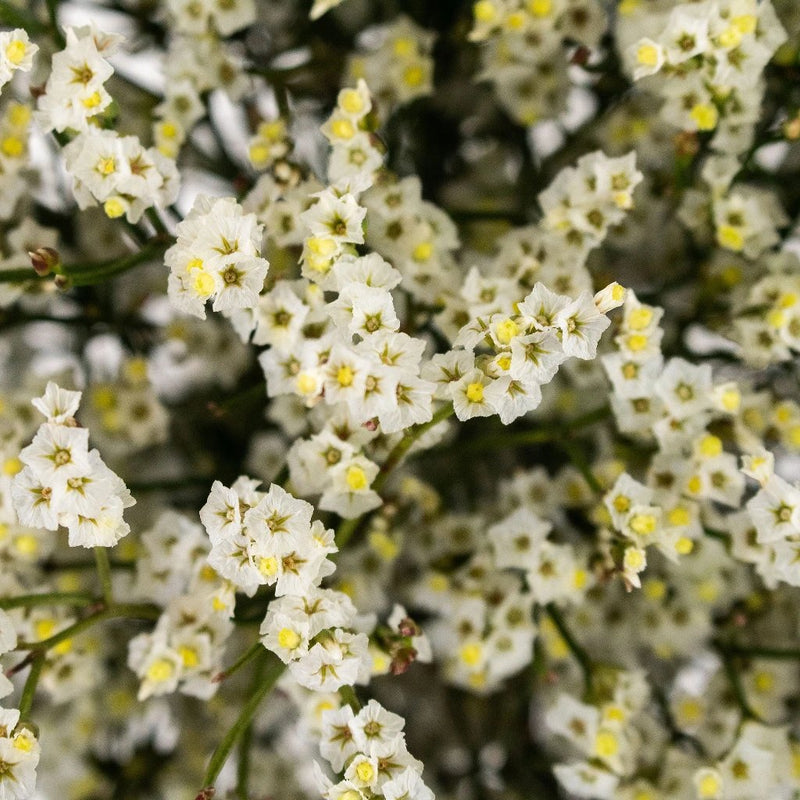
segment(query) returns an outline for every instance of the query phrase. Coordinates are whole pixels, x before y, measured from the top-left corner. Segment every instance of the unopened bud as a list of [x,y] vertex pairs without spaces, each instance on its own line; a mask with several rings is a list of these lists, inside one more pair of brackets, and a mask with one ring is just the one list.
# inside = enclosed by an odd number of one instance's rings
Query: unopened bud
[[591,50],[587,47],[583,45],[577,47],[570,59],[570,63],[581,66],[585,66],[588,62],[591,55]]
[[60,255],[56,250],[50,247],[42,247],[28,253],[34,270],[39,276],[46,276],[60,265]]
[[68,275],[59,274],[54,277],[54,283],[57,288],[61,290],[65,291],[71,288],[72,282]]
[[399,675],[405,673],[416,659],[417,655],[416,649],[409,647],[398,649],[395,653],[391,663],[390,670],[393,675]]
[[683,131],[675,136],[674,141],[676,153],[679,157],[693,157],[698,153],[700,145],[699,139],[696,133],[691,131]]
[[800,113],[784,123],[783,130],[784,137],[788,140],[794,141],[800,138]]
[[410,618],[406,617],[401,620],[398,626],[398,630],[401,636],[410,637],[418,636],[420,634],[420,630],[416,623]]

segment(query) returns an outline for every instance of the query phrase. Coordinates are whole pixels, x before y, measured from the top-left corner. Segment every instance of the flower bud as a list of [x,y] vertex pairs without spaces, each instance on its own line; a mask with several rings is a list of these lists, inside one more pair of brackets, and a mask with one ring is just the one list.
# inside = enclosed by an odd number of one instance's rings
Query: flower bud
[[57,250],[50,247],[42,247],[28,253],[34,270],[37,275],[45,276],[61,265],[60,256]]
[[401,636],[408,637],[412,637],[420,635],[420,630],[416,623],[410,618],[406,617],[401,620],[398,626],[398,630]]
[[800,139],[800,112],[792,118],[786,121],[783,126],[783,134],[786,139],[792,141]]

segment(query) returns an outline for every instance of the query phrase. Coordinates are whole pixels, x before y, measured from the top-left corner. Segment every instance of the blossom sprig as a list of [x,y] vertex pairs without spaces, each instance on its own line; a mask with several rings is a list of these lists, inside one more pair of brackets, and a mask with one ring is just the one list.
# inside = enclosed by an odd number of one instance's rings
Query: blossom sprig
[[20,452],[19,458],[24,466],[13,479],[12,492],[14,508],[22,524],[52,530],[64,525],[69,531],[69,545],[87,547],[111,547],[130,532],[130,528],[123,518],[123,511],[135,502],[121,478],[106,466],[97,450],[88,450],[89,431],[78,426],[74,418],[81,399],[81,393],[60,388],[50,381],[44,395],[33,402],[37,410],[45,416],[47,421],[41,424],[32,442]]
[[[800,435],[794,356],[798,351],[796,124],[797,13],[792,0],[500,0],[414,4],[413,17],[387,16],[387,4],[311,2],[167,0],[149,17],[124,3],[102,18],[115,32],[77,23],[82,2],[0,3],[0,17],[16,29],[0,32],[0,647],[0,694],[19,700],[0,712],[0,797],[325,795],[326,800],[553,794],[596,800],[744,800],[791,797],[800,787],[797,729],[800,497],[795,467]],[[84,394],[58,389],[68,372]]]
[[756,120],[763,87],[761,76],[764,67],[788,36],[771,2],[729,2],[678,3],[656,16],[644,17],[639,9],[626,16],[626,23],[642,37],[630,45],[627,55],[635,81],[658,74],[658,91],[665,100],[661,112],[668,121],[687,131],[715,131],[714,143],[719,149],[742,153],[748,146],[748,134]]
[[422,764],[407,751],[403,730],[404,720],[400,716],[385,709],[376,700],[371,700],[355,714],[349,704],[337,710],[323,712],[320,750],[334,771],[342,775],[342,779],[335,784],[322,773],[318,773],[322,795],[330,800],[347,796],[347,792],[352,792],[352,796],[362,796],[368,791],[372,796],[395,800],[406,797],[416,800],[433,800],[434,795],[422,779]]

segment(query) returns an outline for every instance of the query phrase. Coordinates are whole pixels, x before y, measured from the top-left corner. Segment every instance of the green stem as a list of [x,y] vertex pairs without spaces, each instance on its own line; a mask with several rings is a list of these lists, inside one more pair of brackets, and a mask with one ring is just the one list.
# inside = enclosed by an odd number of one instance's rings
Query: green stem
[[40,281],[52,279],[53,275],[41,276],[34,272],[32,267],[27,267],[4,270],[0,271],[0,283],[20,283],[32,281]]
[[63,49],[66,45],[66,40],[58,24],[58,18],[57,14],[58,10],[58,4],[59,0],[46,0],[47,11],[52,35],[59,48]]
[[237,795],[240,800],[248,800],[249,794],[250,758],[253,736],[253,728],[252,721],[249,722],[242,735],[238,751],[237,775],[236,790]]
[[351,707],[354,712],[358,713],[362,707],[360,702],[353,687],[349,685],[344,685],[339,688],[338,692],[343,702]]
[[575,442],[568,439],[560,439],[559,444],[569,458],[571,462],[584,478],[589,487],[598,495],[603,495],[605,490],[600,482],[593,472],[581,449]]
[[273,78],[271,84],[275,97],[279,112],[281,117],[288,120],[291,116],[291,111],[289,101],[289,94],[285,81]]
[[[419,437],[431,428],[452,415],[454,411],[452,404],[448,404],[439,409],[428,422],[418,424],[409,429],[404,436],[394,447],[381,467],[371,487],[375,492],[379,492],[392,472],[396,468]],[[366,517],[362,516],[354,518],[343,520],[337,528],[335,539],[337,546],[341,549],[352,537]]]
[[146,216],[153,226],[157,234],[160,234],[166,236],[170,236],[169,231],[166,225],[161,218],[158,212],[154,207],[150,207],[145,211]]
[[40,34],[46,30],[45,26],[31,14],[27,14],[16,7],[6,0],[0,0],[0,23],[16,28],[24,28],[29,35]]
[[592,694],[593,672],[593,663],[587,652],[578,642],[570,630],[560,610],[554,603],[549,603],[545,608],[550,618],[572,654],[579,664],[583,674],[585,690],[587,696]]
[[725,532],[710,528],[704,526],[703,530],[704,534],[710,538],[713,538],[725,543],[730,543],[731,538],[729,534]]
[[[544,427],[526,430],[510,431],[500,431],[493,434],[477,437],[469,441],[458,444],[459,453],[466,452],[480,452],[563,440],[573,433],[584,428],[589,427],[610,417],[612,412],[609,406],[602,406],[583,415],[566,422],[562,425],[554,424]],[[432,455],[450,449],[436,447],[427,452]]]
[[138,481],[131,481],[127,482],[128,489],[135,495],[141,493],[155,491],[173,491],[192,488],[203,487],[209,490],[214,479],[213,476],[204,477],[202,476],[189,476],[184,478],[137,482]]
[[124,618],[150,620],[157,620],[161,612],[159,607],[149,604],[115,604],[94,613],[74,623],[58,633],[48,638],[38,642],[18,642],[17,650],[29,650],[37,653],[46,651],[58,644],[69,639],[100,622],[111,619]]
[[715,642],[714,645],[721,659],[725,673],[734,695],[737,704],[745,720],[751,720],[760,721],[759,716],[755,713],[750,705],[743,685],[739,674],[733,663],[733,658],[727,646],[720,642]]
[[0,599],[0,609],[7,610],[18,608],[27,608],[48,605],[74,605],[79,606],[89,604],[95,600],[91,594],[83,592],[50,592],[25,595]]
[[262,658],[267,659],[260,685],[250,696],[244,705],[236,721],[226,734],[212,755],[204,777],[204,792],[210,797],[209,791],[213,786],[233,747],[246,730],[263,700],[269,693],[286,667],[275,655],[264,649]]
[[150,262],[165,251],[171,243],[171,240],[160,236],[153,239],[138,252],[83,269],[64,266],[62,274],[68,276],[71,286],[82,286],[95,285],[144,263]]
[[[57,273],[69,279],[70,285],[81,286],[93,285],[153,259],[162,254],[172,242],[171,238],[160,235],[150,240],[141,250],[112,260],[90,264],[61,265]],[[0,283],[19,283],[32,281],[53,280],[53,275],[41,276],[36,274],[31,267],[0,271]]]
[[[248,800],[249,794],[250,759],[253,736],[253,720],[251,719],[243,731],[238,749],[237,775],[236,792],[240,800]],[[256,692],[261,684],[266,663],[266,659],[260,659],[254,670],[252,681],[252,691]]]
[[97,569],[101,584],[103,597],[105,604],[109,607],[113,605],[113,594],[111,568],[108,554],[106,548],[102,547],[95,547],[94,552]]
[[428,422],[418,424],[412,427],[395,446],[390,452],[386,460],[381,467],[379,472],[371,487],[376,492],[380,491],[392,472],[399,464],[412,446],[423,434],[454,414],[453,404],[447,404],[438,410]]
[[258,656],[262,652],[266,649],[260,640],[255,643],[247,650],[227,669],[217,674],[214,681],[218,682],[226,679],[237,672],[242,667]]
[[[96,569],[96,560],[75,561],[59,562],[46,561],[41,563],[40,566],[44,572],[51,572],[75,570],[92,570]],[[134,570],[137,563],[133,560],[117,560],[109,559],[111,569]]]
[[22,693],[19,706],[20,718],[25,719],[30,712],[38,683],[45,661],[45,652],[35,654],[31,662],[31,668],[25,683]]
[[800,660],[800,648],[787,648],[764,646],[748,646],[733,644],[727,644],[717,643],[716,647],[718,651],[722,651],[732,656],[737,656],[747,658],[760,658],[778,660]]

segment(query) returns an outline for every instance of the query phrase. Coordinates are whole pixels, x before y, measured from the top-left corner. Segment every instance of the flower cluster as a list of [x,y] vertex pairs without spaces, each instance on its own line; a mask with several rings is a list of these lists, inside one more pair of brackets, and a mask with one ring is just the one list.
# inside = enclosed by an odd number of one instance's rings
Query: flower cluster
[[365,32],[365,41],[378,42],[377,46],[357,50],[349,60],[344,74],[347,83],[353,83],[360,79],[366,80],[375,96],[379,99],[381,108],[387,113],[395,107],[431,93],[433,74],[433,60],[431,55],[436,35],[421,27],[408,17],[400,15],[390,23]]
[[0,177],[3,189],[0,199],[0,218],[7,219],[12,217],[19,201],[25,194],[27,186],[25,178],[29,153],[29,136],[31,127],[32,107],[28,104],[13,101],[8,103],[4,109],[0,121]]
[[333,540],[333,531],[325,529],[320,521],[311,521],[312,505],[295,498],[274,483],[266,493],[257,491],[258,481],[241,476],[229,489],[216,481],[200,515],[212,543],[207,563],[251,597],[260,586],[274,586],[276,599],[271,603],[261,628],[261,642],[289,665],[291,673],[302,686],[319,691],[331,691],[369,676],[366,635],[345,630],[354,624],[356,611],[348,597],[340,592],[318,588],[322,579],[333,572],[334,566],[328,557],[337,550]]
[[17,71],[27,72],[32,69],[34,57],[40,48],[30,40],[27,33],[24,29],[17,28],[11,31],[0,31],[0,88],[10,81]]
[[635,80],[658,74],[654,89],[664,98],[661,114],[675,126],[688,131],[714,131],[714,144],[718,149],[740,152],[746,149],[753,125],[757,122],[763,89],[762,71],[776,50],[786,40],[786,33],[770,2],[727,0],[708,0],[699,3],[681,2],[654,14],[641,5],[626,15],[627,35],[632,38],[635,30],[638,39],[627,50]]
[[176,308],[201,318],[205,318],[205,302],[213,300],[213,311],[231,312],[255,307],[269,267],[268,261],[260,256],[262,230],[254,214],[245,214],[241,206],[232,198],[211,198],[200,195],[190,212],[177,228],[177,242],[165,254],[166,265],[170,268],[169,296]]
[[532,125],[544,118],[555,116],[564,111],[570,86],[565,48],[565,41],[578,42],[587,47],[596,47],[607,26],[606,14],[601,4],[590,0],[477,0],[472,7],[474,19],[470,39],[481,43],[481,71],[477,78],[492,82],[498,100],[507,111],[523,125]]
[[633,744],[642,734],[639,717],[649,701],[649,687],[643,674],[619,672],[615,677],[605,702],[594,704],[580,702],[568,694],[559,694],[545,716],[545,722],[552,732],[567,739],[584,759],[554,765],[554,772],[560,783],[566,790],[580,797],[613,797],[621,776],[630,775],[635,769],[634,755],[636,750]]
[[94,118],[104,113],[113,100],[104,85],[114,71],[107,58],[117,50],[122,40],[122,36],[102,33],[93,25],[79,28],[67,27],[66,32],[66,47],[53,56],[50,75],[38,103],[38,120],[45,130],[66,131],[87,131],[94,122]]
[[433,800],[434,795],[422,779],[422,764],[407,751],[403,730],[404,720],[398,715],[388,711],[375,700],[371,700],[355,714],[348,704],[336,710],[325,710],[322,715],[322,732],[320,751],[335,772],[344,775],[336,785],[321,775],[322,796],[329,800],[345,797],[374,797],[389,800]]
[[[165,607],[153,631],[137,635],[129,643],[128,665],[141,680],[137,699],[174,692],[177,688],[185,694],[208,700],[220,686],[216,678],[220,671],[226,643],[234,628],[230,618],[235,602],[233,585],[223,579],[207,564],[208,542],[200,525],[175,512],[167,511],[160,516],[153,527],[142,535],[143,552],[137,565],[135,594],[161,602]],[[174,564],[165,573],[163,563]]]
[[0,798],[308,797],[342,800],[565,796],[577,800],[786,800],[799,793],[800,458],[798,190],[800,7],[792,0],[482,0],[400,4],[316,0],[166,0],[152,9],[125,1],[97,12],[82,0],[1,3],[0,80],[0,693],[13,699],[0,713]]
[[39,427],[31,443],[20,452],[19,459],[24,466],[15,477],[11,490],[15,509],[21,524],[55,531],[61,524],[69,529],[69,545],[87,547],[112,547],[131,530],[123,518],[123,510],[135,503],[121,478],[105,465],[98,451],[88,449],[89,429],[78,427],[74,417],[80,403],[81,393],[65,390],[50,381],[43,396],[33,401],[34,405],[48,420]]
[[145,210],[153,206],[165,207],[176,199],[178,188],[178,175],[174,162],[155,148],[144,148],[137,136],[121,136],[114,131],[91,128],[78,134],[64,149],[66,167],[74,179],[74,193],[80,207],[87,208],[99,203],[108,217],[115,218],[125,215],[128,222],[138,222]]
[[284,120],[279,118],[275,120],[261,122],[258,126],[255,133],[248,142],[248,156],[251,164],[257,170],[266,170],[276,161],[285,157],[290,150],[290,142],[287,138],[286,124]]
[[[15,709],[0,708],[0,793],[9,800],[24,800],[34,794],[36,781],[36,770],[40,757],[40,747],[35,730],[24,720],[20,720],[20,712]],[[17,635],[12,621],[6,613],[0,610],[0,657],[16,649]],[[4,675],[0,674],[0,697],[4,697],[13,691],[13,686]]]

